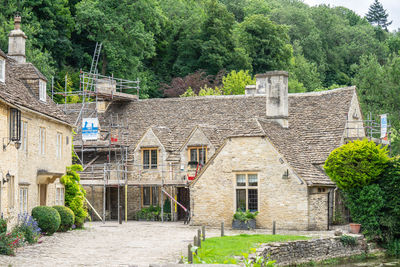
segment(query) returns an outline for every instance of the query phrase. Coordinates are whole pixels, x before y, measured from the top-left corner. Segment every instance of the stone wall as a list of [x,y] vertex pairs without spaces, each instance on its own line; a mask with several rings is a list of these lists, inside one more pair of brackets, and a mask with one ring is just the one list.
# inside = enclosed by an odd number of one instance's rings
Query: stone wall
[[312,187],[309,190],[309,225],[308,230],[327,230],[328,226],[328,188]]
[[340,237],[299,241],[291,241],[283,243],[273,243],[263,244],[256,250],[256,254],[272,260],[276,260],[276,263],[281,266],[299,264],[314,261],[319,261],[331,258],[352,256],[365,253],[367,250],[367,244],[365,240],[362,236],[355,236],[357,243],[355,246],[346,246],[340,241]]
[[[287,229],[308,230],[308,192],[307,185],[294,174],[284,159],[267,139],[260,137],[237,137],[230,139],[199,178],[191,187],[191,202],[192,224],[218,226],[223,220],[226,226],[231,226],[233,217],[236,210],[236,173],[256,173],[258,177],[258,206],[257,227],[270,228],[275,220],[278,229]],[[282,175],[289,171],[289,175],[287,178]]]

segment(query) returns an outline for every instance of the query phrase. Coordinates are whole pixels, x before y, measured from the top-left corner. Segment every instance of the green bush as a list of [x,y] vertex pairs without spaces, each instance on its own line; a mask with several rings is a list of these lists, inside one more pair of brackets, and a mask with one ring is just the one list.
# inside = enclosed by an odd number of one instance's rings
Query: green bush
[[67,171],[66,175],[62,176],[60,181],[65,187],[65,205],[70,208],[73,212],[75,216],[75,227],[79,228],[83,227],[84,221],[88,216],[87,208],[84,201],[85,201],[86,192],[80,183],[80,177],[77,171],[82,171],[82,165],[73,165],[68,167],[67,166]]
[[341,243],[346,247],[347,246],[353,247],[356,246],[357,242],[356,238],[352,236],[346,235],[342,235],[340,238]]
[[387,251],[387,255],[391,257],[395,257],[399,258],[400,256],[400,239],[396,239],[389,242],[388,243],[386,247]]
[[0,218],[0,233],[6,233],[7,231],[7,220],[6,220],[2,218]]
[[46,233],[47,235],[51,235],[58,230],[59,226],[60,226],[61,220],[60,216],[56,209],[46,206],[38,206],[32,209],[32,216],[38,223],[38,225],[42,231],[42,233]]
[[239,210],[234,214],[234,219],[237,220],[246,222],[250,220],[255,219],[258,214],[258,212],[251,212],[248,210],[244,212],[245,211]]
[[377,180],[387,166],[389,160],[387,147],[378,146],[373,142],[365,139],[363,140],[358,140],[346,144],[332,151],[325,163],[324,168],[327,174],[337,185],[341,189],[345,191],[354,188],[361,188],[364,186],[368,185]]
[[373,184],[364,187],[360,190],[361,189],[356,189],[348,190],[345,194],[345,202],[350,211],[351,216],[353,221],[361,224],[363,233],[370,239],[382,239],[381,223],[381,219],[383,215],[383,209],[385,205],[385,202],[383,197],[384,193],[381,189],[378,184]]
[[54,209],[56,209],[60,216],[61,220],[60,226],[58,230],[59,231],[63,232],[67,231],[71,228],[75,221],[75,216],[73,212],[70,208],[63,206],[53,206]]

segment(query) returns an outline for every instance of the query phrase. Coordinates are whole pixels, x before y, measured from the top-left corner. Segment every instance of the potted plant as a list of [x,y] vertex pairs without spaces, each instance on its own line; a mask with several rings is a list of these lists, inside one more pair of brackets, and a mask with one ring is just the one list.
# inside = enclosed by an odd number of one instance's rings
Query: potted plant
[[245,211],[239,210],[234,214],[233,219],[232,228],[235,229],[245,230],[254,229],[256,228],[256,217],[258,214],[258,212],[250,212],[249,210]]
[[360,233],[361,225],[361,224],[354,223],[350,223],[350,232],[353,234],[358,234]]

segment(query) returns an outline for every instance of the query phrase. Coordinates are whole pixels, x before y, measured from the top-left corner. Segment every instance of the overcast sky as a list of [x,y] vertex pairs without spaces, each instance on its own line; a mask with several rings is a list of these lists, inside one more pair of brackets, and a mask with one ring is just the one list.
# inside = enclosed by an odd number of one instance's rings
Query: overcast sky
[[[355,12],[364,17],[368,10],[369,6],[375,1],[373,0],[302,0],[306,3],[311,6],[322,4],[329,4],[332,6],[343,6],[355,11]],[[396,30],[400,28],[400,0],[380,0],[380,2],[389,14],[389,21],[393,21],[392,25],[389,26],[389,30]]]

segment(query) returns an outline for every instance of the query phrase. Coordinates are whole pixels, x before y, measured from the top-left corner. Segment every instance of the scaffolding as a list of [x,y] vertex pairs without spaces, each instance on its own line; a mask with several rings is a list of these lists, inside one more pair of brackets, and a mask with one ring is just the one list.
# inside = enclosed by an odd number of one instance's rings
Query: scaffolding
[[382,137],[382,127],[381,122],[380,115],[374,115],[371,113],[367,115],[367,120],[361,120],[355,119],[346,121],[345,132],[344,138],[346,143],[354,140],[366,138],[369,140],[381,145],[388,146],[390,154],[391,152],[391,124],[389,119],[385,128],[386,135]]
[[[102,48],[102,43],[96,43],[91,65],[90,72],[80,71],[79,78],[80,81],[78,90],[71,90],[68,86],[68,76],[65,74],[64,89],[61,93],[54,90],[54,79],[52,79],[52,99],[57,95],[63,97],[63,103],[58,105],[69,116],[73,119],[76,134],[74,138],[73,152],[84,169],[81,173],[83,180],[90,180],[93,186],[98,180],[102,180],[102,186],[115,186],[115,184],[108,183],[104,177],[116,177],[118,188],[118,202],[120,198],[119,195],[120,186],[126,185],[127,181],[127,165],[129,154],[129,144],[128,140],[129,130],[129,126],[120,114],[111,114],[105,117],[105,111],[114,103],[128,103],[139,99],[140,81],[138,80],[133,81],[114,77],[114,75],[106,76],[98,74],[97,68]],[[98,134],[99,138],[97,140],[85,141],[83,137],[82,128],[82,121],[87,118],[92,119],[96,119],[99,121]],[[107,154],[107,158],[100,164],[95,163],[102,155]],[[89,153],[90,154],[94,155],[92,159],[88,157]],[[70,102],[72,98],[74,103]]]

